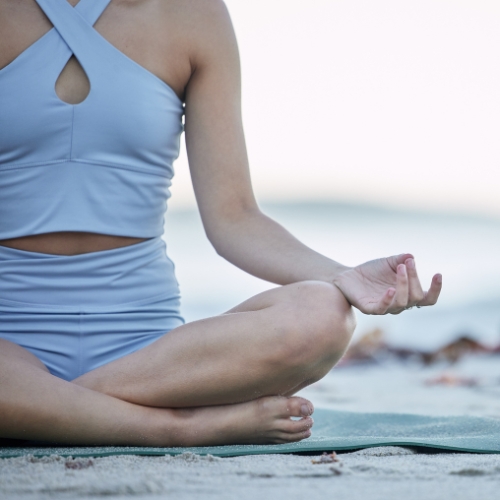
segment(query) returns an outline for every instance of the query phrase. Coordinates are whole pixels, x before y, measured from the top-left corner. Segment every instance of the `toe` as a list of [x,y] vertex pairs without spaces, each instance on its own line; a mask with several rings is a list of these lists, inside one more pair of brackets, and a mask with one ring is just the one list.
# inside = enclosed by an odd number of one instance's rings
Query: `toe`
[[287,398],[283,401],[282,410],[279,416],[286,417],[307,417],[313,414],[314,408],[311,402],[303,398],[299,397],[291,397]]
[[314,423],[313,419],[310,417],[305,417],[299,420],[283,419],[280,422],[280,431],[292,434],[296,434],[310,430]]
[[301,441],[301,440],[309,438],[311,435],[311,430],[307,430],[302,432],[293,434],[285,433],[281,433],[276,435],[272,441],[275,444],[283,444]]

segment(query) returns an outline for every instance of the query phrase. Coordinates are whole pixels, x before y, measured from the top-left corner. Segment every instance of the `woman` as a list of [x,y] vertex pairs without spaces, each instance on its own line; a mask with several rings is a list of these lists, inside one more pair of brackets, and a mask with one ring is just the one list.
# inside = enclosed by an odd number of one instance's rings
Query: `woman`
[[[76,444],[182,446],[236,443],[285,443],[307,438],[311,433],[313,405],[293,393],[323,377],[343,355],[355,327],[351,305],[368,314],[396,314],[412,306],[428,306],[437,302],[442,276],[435,275],[428,293],[422,290],[411,254],[379,259],[350,269],[306,247],[258,209],[251,187],[240,114],[240,77],[237,47],[229,16],[221,0],[50,0],[0,0],[0,9],[0,304],[0,437]],[[219,316],[183,325],[177,283],[161,237],[173,161],[177,157],[184,110],[187,149],[195,193],[207,236],[219,254],[245,271],[282,286],[257,295]]]

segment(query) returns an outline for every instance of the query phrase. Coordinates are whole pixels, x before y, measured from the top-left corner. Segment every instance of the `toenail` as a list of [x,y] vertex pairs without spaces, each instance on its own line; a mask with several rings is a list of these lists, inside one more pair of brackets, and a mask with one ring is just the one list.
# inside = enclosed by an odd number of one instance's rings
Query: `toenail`
[[302,415],[307,416],[311,415],[311,411],[308,405],[304,404],[301,407],[301,411]]

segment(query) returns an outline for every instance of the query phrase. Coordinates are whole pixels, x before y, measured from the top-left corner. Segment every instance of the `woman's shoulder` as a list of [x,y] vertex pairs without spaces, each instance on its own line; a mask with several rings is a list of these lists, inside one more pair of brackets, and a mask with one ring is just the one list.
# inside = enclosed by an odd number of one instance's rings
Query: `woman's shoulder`
[[[160,3],[154,2],[162,11],[165,19],[171,19],[175,18],[175,20],[184,23],[184,27],[198,28],[203,27],[209,28],[212,23],[222,22],[229,18],[228,8],[223,0],[163,0]],[[120,0],[127,2],[131,1],[139,5],[144,5],[144,2],[140,0]]]
[[175,16],[176,20],[182,25],[186,32],[201,38],[208,35],[212,36],[231,23],[227,6],[223,0],[164,0],[165,15],[168,17]]
[[171,2],[170,9],[176,8],[179,24],[184,27],[183,32],[185,37],[184,41],[186,46],[190,47],[193,61],[202,60],[206,62],[223,56],[228,49],[233,50],[236,44],[236,40],[228,8],[223,0],[165,0]]

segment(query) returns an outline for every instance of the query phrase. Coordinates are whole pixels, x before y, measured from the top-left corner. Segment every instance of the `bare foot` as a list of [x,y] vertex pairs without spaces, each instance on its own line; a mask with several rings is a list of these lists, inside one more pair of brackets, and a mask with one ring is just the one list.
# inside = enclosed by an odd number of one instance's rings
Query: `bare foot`
[[[188,409],[170,410],[178,424],[175,436],[170,435],[169,446],[197,446],[235,444],[281,444],[299,441],[310,436],[313,420],[310,416],[314,410],[312,403],[305,399],[298,397],[280,397],[265,397],[245,403]],[[292,420],[291,417],[299,417],[299,420]]]

